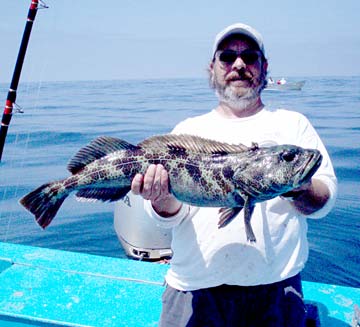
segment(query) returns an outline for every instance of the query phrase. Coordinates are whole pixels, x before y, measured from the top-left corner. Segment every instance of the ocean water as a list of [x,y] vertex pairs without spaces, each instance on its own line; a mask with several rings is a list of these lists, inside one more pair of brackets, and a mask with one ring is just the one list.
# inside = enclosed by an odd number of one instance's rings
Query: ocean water
[[[113,203],[81,203],[70,197],[65,201],[53,223],[45,230],[41,230],[35,223],[32,216],[18,204],[18,200],[29,191],[43,183],[68,176],[66,166],[69,159],[83,146],[97,136],[104,135],[119,137],[135,143],[151,135],[169,132],[176,123],[187,117],[207,112],[217,104],[216,99],[209,87],[206,79],[174,79],[164,80],[99,81],[22,83],[18,90],[17,102],[26,113],[16,114],[12,118],[0,167],[0,241],[118,257],[125,257],[113,227]],[[306,280],[360,287],[360,90],[360,77],[312,78],[305,77],[306,83],[302,91],[264,91],[263,98],[267,106],[282,107],[301,112],[308,117],[319,133],[331,156],[339,182],[339,193],[335,208],[327,217],[321,220],[309,220],[310,257],[302,276]],[[0,98],[5,103],[8,85],[0,83]]]

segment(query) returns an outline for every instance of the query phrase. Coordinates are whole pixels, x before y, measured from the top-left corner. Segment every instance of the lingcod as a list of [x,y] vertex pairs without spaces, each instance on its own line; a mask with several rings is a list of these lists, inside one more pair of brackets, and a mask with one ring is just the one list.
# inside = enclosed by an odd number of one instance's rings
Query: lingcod
[[44,184],[22,198],[19,202],[32,213],[41,227],[46,228],[52,221],[66,197],[75,190],[77,198],[89,200],[115,201],[124,197],[130,190],[133,177],[138,173],[144,174],[150,164],[162,164],[169,173],[169,190],[179,201],[200,207],[219,207],[219,228],[226,226],[244,207],[244,225],[248,241],[255,243],[256,239],[250,221],[256,203],[268,200],[288,192],[308,182],[321,164],[322,156],[317,149],[306,149],[293,145],[278,145],[267,147],[259,147],[255,142],[251,146],[224,143],[192,135],[182,135],[166,134],[151,137],[135,145],[120,139],[106,136],[99,137],[83,148],[70,160],[67,168],[72,174],[64,179]]

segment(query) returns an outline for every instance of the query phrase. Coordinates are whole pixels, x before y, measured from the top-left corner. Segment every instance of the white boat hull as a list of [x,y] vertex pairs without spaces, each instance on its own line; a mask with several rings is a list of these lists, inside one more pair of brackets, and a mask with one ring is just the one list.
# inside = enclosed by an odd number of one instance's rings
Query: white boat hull
[[299,81],[297,82],[288,82],[284,84],[278,84],[274,83],[272,84],[268,84],[265,89],[268,90],[302,90],[303,87],[305,83],[305,81]]

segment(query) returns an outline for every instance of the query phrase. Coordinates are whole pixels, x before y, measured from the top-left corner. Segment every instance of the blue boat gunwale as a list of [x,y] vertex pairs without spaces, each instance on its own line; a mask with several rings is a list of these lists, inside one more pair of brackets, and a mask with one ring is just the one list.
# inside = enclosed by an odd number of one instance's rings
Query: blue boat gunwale
[[[164,276],[169,266],[165,265],[128,259],[107,257],[0,242],[0,321],[21,325],[52,326],[155,326],[160,315],[161,307],[161,297],[164,287]],[[360,289],[342,286],[317,283],[304,281],[304,295],[308,304],[313,304],[317,306],[321,325],[332,326],[350,326],[353,316],[354,305],[360,302]]]
[[159,318],[163,286],[164,274],[167,268],[163,266],[150,263],[63,251],[0,242],[0,262],[6,262],[6,267],[0,273],[0,322],[5,321],[25,322],[31,325],[48,326],[137,326],[138,322],[143,326],[155,326]]

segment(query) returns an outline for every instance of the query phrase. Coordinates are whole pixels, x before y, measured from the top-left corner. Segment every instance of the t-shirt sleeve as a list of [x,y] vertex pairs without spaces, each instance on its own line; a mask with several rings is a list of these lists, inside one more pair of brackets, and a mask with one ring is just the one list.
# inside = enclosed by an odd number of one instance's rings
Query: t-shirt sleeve
[[331,160],[327,151],[317,132],[306,117],[302,115],[299,115],[298,125],[298,136],[297,134],[298,145],[304,148],[314,148],[320,151],[323,157],[322,163],[319,168],[316,172],[313,177],[323,182],[328,188],[330,193],[330,197],[325,206],[307,217],[312,218],[319,218],[323,217],[328,214],[333,207],[334,206],[337,194],[337,180]]

